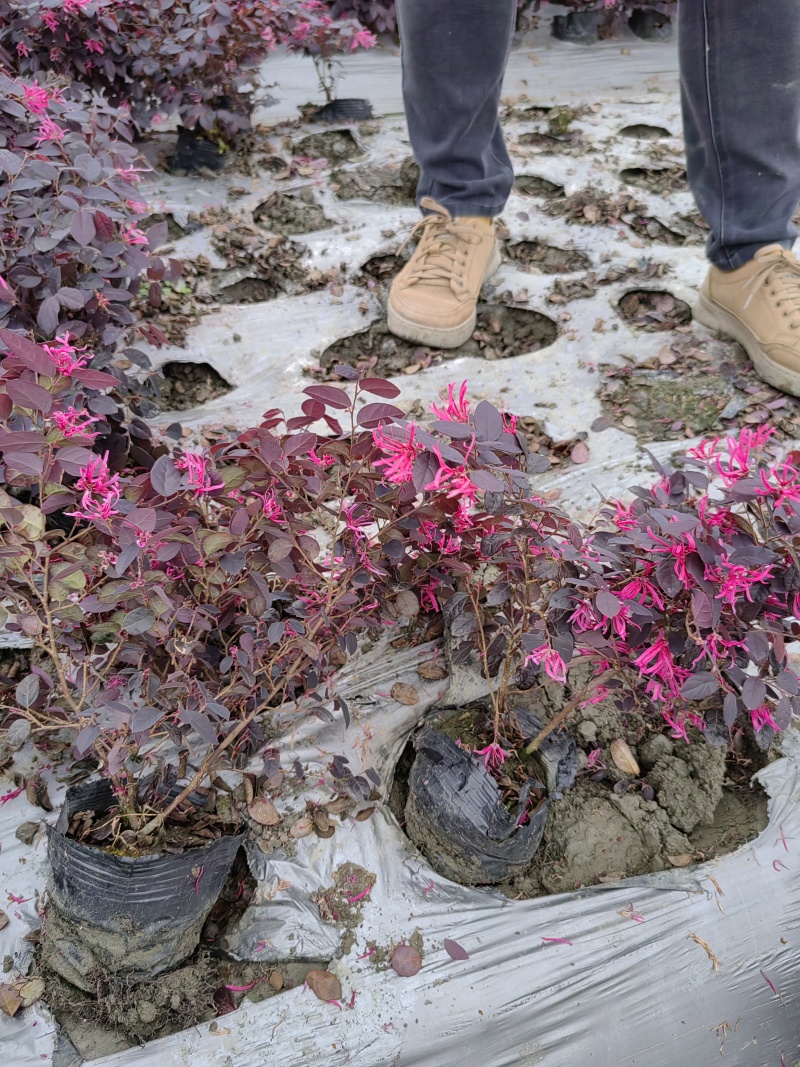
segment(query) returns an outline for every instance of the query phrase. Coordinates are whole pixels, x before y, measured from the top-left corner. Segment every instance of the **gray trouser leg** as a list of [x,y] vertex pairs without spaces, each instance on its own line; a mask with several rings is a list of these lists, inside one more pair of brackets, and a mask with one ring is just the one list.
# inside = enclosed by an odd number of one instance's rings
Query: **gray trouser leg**
[[422,173],[417,197],[430,196],[456,216],[492,216],[501,213],[513,184],[513,173],[497,115],[503,78],[516,17],[517,0],[397,0],[403,60],[403,87],[411,144]]
[[776,242],[790,248],[797,233],[791,219],[800,198],[800,3],[796,0],[681,0],[678,6],[684,125],[689,179],[697,204],[711,231],[707,252],[711,262],[723,269],[735,269],[751,259],[759,248]]

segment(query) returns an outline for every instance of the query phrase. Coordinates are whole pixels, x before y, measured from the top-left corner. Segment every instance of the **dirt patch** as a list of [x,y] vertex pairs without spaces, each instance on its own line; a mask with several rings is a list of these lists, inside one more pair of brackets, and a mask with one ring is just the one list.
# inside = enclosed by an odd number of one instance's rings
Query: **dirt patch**
[[595,225],[601,223],[618,224],[646,211],[645,205],[632,196],[626,194],[606,195],[587,188],[567,197],[553,199],[545,208],[548,214],[586,225]]
[[623,319],[633,326],[649,332],[662,332],[688,325],[692,320],[691,308],[686,302],[675,297],[668,292],[656,290],[631,290],[620,299],[618,309]]
[[168,362],[161,369],[163,380],[158,380],[162,409],[172,411],[188,410],[228,393],[233,387],[221,377],[216,370],[207,363]]
[[707,432],[731,433],[740,425],[758,425],[767,422],[776,427],[781,437],[794,439],[800,436],[800,401],[779,392],[758,379],[744,351],[736,343],[713,337],[698,338],[691,333],[665,335],[666,345],[646,362],[619,367],[604,366],[599,394],[608,420],[622,429],[639,434],[643,442],[658,439],[680,439]]
[[410,156],[398,165],[381,167],[377,166],[368,166],[348,171],[340,171],[333,174],[331,180],[331,187],[339,200],[365,200],[392,205],[413,207],[416,203],[416,192],[420,174],[418,165]]
[[166,222],[168,229],[168,242],[174,242],[201,228],[201,224],[196,216],[190,215],[185,228],[179,225],[171,214],[155,213],[140,221],[139,228],[146,232],[150,227],[160,223]]
[[349,952],[355,942],[357,928],[361,925],[364,905],[369,901],[370,893],[377,880],[376,875],[353,863],[347,861],[335,870],[333,884],[313,895],[312,899],[318,908],[323,921],[336,924],[343,932],[341,951],[344,955]]
[[336,342],[323,352],[319,360],[319,370],[311,373],[326,380],[333,380],[338,377],[332,369],[338,364],[348,364],[361,371],[369,370],[385,376],[406,372],[446,360],[469,356],[490,359],[501,359],[537,351],[555,342],[558,332],[556,324],[550,319],[536,312],[504,305],[488,305],[480,308],[476,328],[471,339],[459,348],[446,351],[415,345],[397,338],[390,333],[384,321],[373,324],[367,330]]
[[647,168],[635,167],[622,170],[620,174],[622,181],[661,195],[668,195],[674,192],[688,190],[686,171],[684,167],[677,165],[669,167]]
[[620,129],[619,134],[621,136],[639,140],[659,140],[673,137],[672,133],[664,127],[646,124],[631,124]]
[[563,187],[540,176],[534,175],[518,175],[515,179],[515,189],[519,194],[535,197],[545,198],[564,197],[566,192]]
[[506,254],[524,269],[537,273],[554,274],[569,273],[585,270],[591,267],[591,261],[586,254],[575,249],[563,249],[537,241],[522,241],[506,246]]
[[332,225],[316,202],[310,190],[303,190],[295,195],[289,195],[278,192],[273,193],[270,197],[255,209],[254,216],[255,222],[280,235],[289,235],[309,233],[324,229]]
[[383,283],[390,283],[399,272],[405,264],[405,260],[395,254],[385,254],[387,255],[376,256],[367,261],[360,269],[359,274]]
[[295,147],[294,155],[311,159],[325,159],[332,164],[353,160],[362,154],[362,150],[351,132],[346,130],[337,130],[311,134],[303,138]]
[[0,647],[0,689],[7,687],[13,687],[30,672],[31,654],[33,650],[24,648]]

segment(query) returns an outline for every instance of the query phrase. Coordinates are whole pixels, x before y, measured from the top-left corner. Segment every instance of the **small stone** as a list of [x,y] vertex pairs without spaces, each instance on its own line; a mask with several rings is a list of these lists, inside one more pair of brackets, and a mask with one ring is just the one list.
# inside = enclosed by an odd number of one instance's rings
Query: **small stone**
[[586,721],[577,726],[577,732],[582,741],[586,743],[592,743],[596,742],[598,734],[598,728],[595,722],[590,721]]
[[655,734],[650,738],[638,746],[638,753],[640,761],[645,768],[653,767],[660,759],[674,755],[674,743],[663,734]]
[[144,1000],[137,1005],[137,1013],[142,1022],[147,1023],[151,1023],[155,1021],[158,1015],[157,1007],[150,1001]]

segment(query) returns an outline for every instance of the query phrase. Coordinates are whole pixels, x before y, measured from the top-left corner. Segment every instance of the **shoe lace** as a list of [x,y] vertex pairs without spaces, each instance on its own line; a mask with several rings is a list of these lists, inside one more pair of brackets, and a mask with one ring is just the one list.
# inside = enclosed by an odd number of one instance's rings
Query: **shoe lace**
[[412,261],[408,280],[409,284],[423,283],[427,285],[452,287],[457,290],[463,286],[468,258],[465,246],[479,244],[481,239],[469,223],[463,223],[452,216],[448,210],[428,196],[421,200],[420,206],[429,212],[417,222],[397,253],[402,252],[414,238],[419,237],[417,251]]
[[756,258],[760,265],[744,285],[744,289],[751,290],[744,305],[746,309],[759,290],[769,285],[768,294],[775,299],[775,306],[785,308],[782,313],[785,318],[791,319],[790,328],[795,329],[800,328],[800,261],[786,248],[776,248],[769,251],[757,254]]

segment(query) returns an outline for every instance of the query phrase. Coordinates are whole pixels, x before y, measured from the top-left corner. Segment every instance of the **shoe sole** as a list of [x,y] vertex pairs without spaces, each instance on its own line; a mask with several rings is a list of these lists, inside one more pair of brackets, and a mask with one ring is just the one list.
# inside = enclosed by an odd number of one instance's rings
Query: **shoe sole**
[[800,373],[792,371],[771,359],[763,350],[758,339],[743,322],[720,305],[700,294],[692,310],[694,319],[709,328],[738,341],[745,349],[759,376],[775,388],[796,397],[800,397]]
[[[420,324],[407,319],[397,313],[392,307],[390,298],[387,317],[387,325],[390,332],[398,337],[411,342],[439,349],[450,349],[459,347],[470,338],[475,329],[477,318],[477,307],[469,318],[463,323],[453,327],[439,328]],[[486,284],[499,268],[502,261],[499,250],[496,248],[485,273],[482,285]]]

